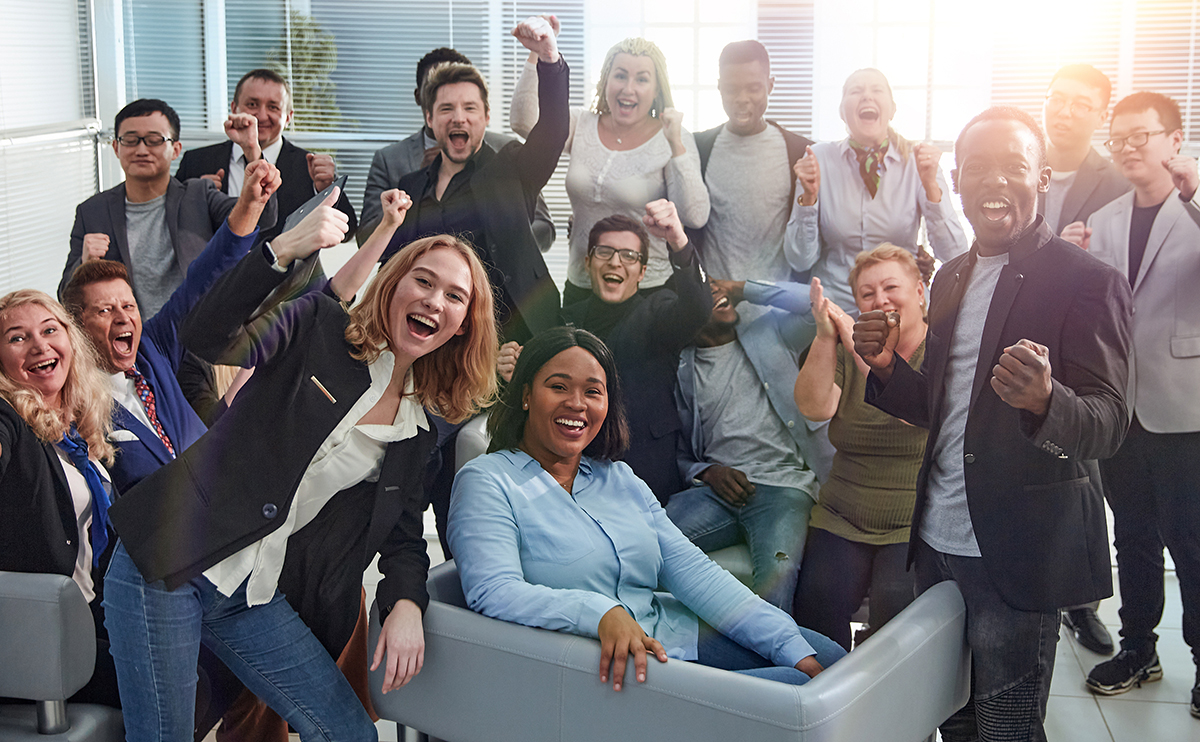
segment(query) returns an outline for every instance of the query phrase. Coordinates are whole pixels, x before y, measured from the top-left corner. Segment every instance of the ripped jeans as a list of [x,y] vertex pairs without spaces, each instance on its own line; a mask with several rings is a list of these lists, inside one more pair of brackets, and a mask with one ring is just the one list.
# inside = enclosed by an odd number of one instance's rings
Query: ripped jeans
[[749,547],[754,579],[753,590],[767,601],[790,614],[811,511],[816,501],[804,489],[755,484],[755,492],[743,507],[734,506],[723,499],[707,485],[698,485],[670,496],[666,509],[667,516],[698,547],[706,553],[744,542]]

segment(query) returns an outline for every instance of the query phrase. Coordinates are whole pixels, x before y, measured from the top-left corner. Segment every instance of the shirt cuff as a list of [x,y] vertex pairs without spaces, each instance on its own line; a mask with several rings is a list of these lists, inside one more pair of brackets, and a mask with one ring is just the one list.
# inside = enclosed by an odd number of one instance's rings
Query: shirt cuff
[[594,594],[586,598],[581,607],[579,618],[579,629],[595,639],[599,637],[598,631],[600,621],[605,614],[613,608],[622,605],[617,601],[599,594]]

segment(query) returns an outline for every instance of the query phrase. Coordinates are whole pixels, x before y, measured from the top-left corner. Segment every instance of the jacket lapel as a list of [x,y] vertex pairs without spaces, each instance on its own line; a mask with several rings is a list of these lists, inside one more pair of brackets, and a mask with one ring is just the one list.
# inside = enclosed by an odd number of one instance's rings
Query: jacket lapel
[[125,210],[126,192],[125,184],[123,184],[109,192],[110,196],[108,204],[110,222],[112,226],[113,236],[120,257],[126,266],[132,266],[132,258],[128,244],[126,214]]
[[[424,444],[428,435],[437,436],[431,422],[429,431],[418,429],[416,434],[406,439],[391,443],[386,448],[375,493],[374,503],[366,545],[372,554],[383,542],[396,523],[395,514],[411,503],[413,490],[420,493],[424,491],[423,479],[429,448]],[[426,503],[417,503],[422,512]]]
[[121,404],[114,404],[114,412],[113,419],[116,427],[126,430],[136,435],[139,440],[154,456],[162,464],[170,463],[172,459],[161,439],[157,436],[156,432],[150,429]]
[[[1133,283],[1133,289],[1135,293],[1149,270],[1154,260],[1164,244],[1168,235],[1176,222],[1184,213],[1183,203],[1180,199],[1178,190],[1173,190],[1162,206],[1153,223],[1142,262],[1139,268],[1139,273]],[[1128,250],[1126,250],[1126,261],[1128,260]],[[1126,273],[1128,273],[1128,263],[1126,262]]]
[[1059,231],[1068,224],[1079,221],[1078,216],[1085,202],[1095,190],[1100,181],[1099,172],[1103,162],[1097,163],[1092,156],[1098,157],[1092,150],[1077,172],[1073,184],[1064,196],[1059,224]]
[[179,253],[178,224],[180,207],[184,190],[184,186],[172,177],[168,182],[165,205],[166,213],[166,219],[172,245],[180,268],[186,270],[187,262]]

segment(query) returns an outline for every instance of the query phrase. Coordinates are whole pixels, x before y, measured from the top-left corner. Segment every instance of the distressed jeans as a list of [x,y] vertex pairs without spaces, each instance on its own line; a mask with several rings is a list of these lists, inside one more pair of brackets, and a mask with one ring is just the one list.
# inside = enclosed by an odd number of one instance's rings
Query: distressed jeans
[[790,613],[814,499],[803,489],[755,484],[755,494],[741,507],[727,503],[707,485],[699,485],[670,496],[666,509],[667,515],[683,534],[704,552],[710,552],[743,542],[749,547],[753,572],[754,591],[770,603]]
[[972,653],[972,694],[966,705],[940,726],[943,742],[1046,742],[1044,726],[1061,616],[1057,609],[1044,612],[1018,610],[1008,605],[998,593],[988,575],[982,558],[954,556],[938,552],[922,541],[918,541],[916,557],[917,592],[921,593],[936,583],[952,579],[959,587],[966,605],[967,641]]

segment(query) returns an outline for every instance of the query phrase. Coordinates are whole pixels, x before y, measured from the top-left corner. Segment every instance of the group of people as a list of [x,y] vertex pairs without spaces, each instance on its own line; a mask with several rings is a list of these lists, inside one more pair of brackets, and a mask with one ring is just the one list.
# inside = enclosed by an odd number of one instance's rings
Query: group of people
[[[955,580],[965,597],[973,661],[971,702],[942,726],[945,740],[1042,739],[1061,610],[1085,647],[1113,653],[1094,603],[1112,593],[1103,496],[1114,512],[1122,604],[1122,651],[1090,672],[1088,688],[1110,695],[1162,676],[1152,633],[1163,611],[1163,545],[1171,549],[1184,596],[1184,639],[1200,653],[1197,475],[1185,463],[1200,445],[1200,411],[1188,402],[1200,381],[1200,303],[1189,287],[1200,274],[1197,162],[1183,155],[1179,106],[1161,94],[1136,92],[1112,108],[1106,161],[1090,143],[1109,116],[1109,79],[1087,64],[1064,67],[1049,84],[1042,126],[1019,110],[992,107],[969,122],[955,144],[952,184],[975,235],[969,245],[933,145],[906,141],[890,127],[897,105],[881,71],[859,69],[842,86],[846,140],[817,144],[764,118],[775,78],[759,41],[733,42],[720,53],[718,85],[728,122],[693,136],[673,107],[665,57],[651,41],[629,38],[608,51],[590,108],[570,110],[568,65],[557,49],[557,18],[526,19],[512,33],[530,53],[510,104],[515,139],[489,131],[488,87],[478,69],[452,49],[435,49],[418,64],[416,96],[426,127],[375,154],[360,212],[337,186],[333,158],[300,150],[281,135],[292,117],[289,83],[271,70],[252,70],[236,85],[224,143],[181,154],[178,115],[162,100],[136,100],[116,115],[113,145],[127,180],[79,205],[59,301],[27,289],[0,299],[0,569],[70,575],[93,607],[100,644],[96,674],[79,697],[122,706],[129,740],[201,738],[223,717],[219,738],[281,739],[289,725],[305,739],[374,739],[366,669],[385,665],[384,693],[421,672],[428,563],[421,516],[432,501],[445,554],[456,559],[469,606],[491,617],[599,638],[601,683],[644,682],[652,654],[801,685],[839,659],[935,582]],[[567,151],[569,278],[560,295],[541,258],[557,236],[540,192]],[[476,415],[488,414],[489,452],[454,472],[456,432]],[[361,573],[379,555],[381,635],[367,647]],[[752,590],[703,554],[739,542],[751,551]],[[324,276],[318,251],[358,235],[359,249],[333,277]],[[849,618],[869,595],[869,627],[853,637]],[[1200,717],[1200,681],[1190,707]]]

